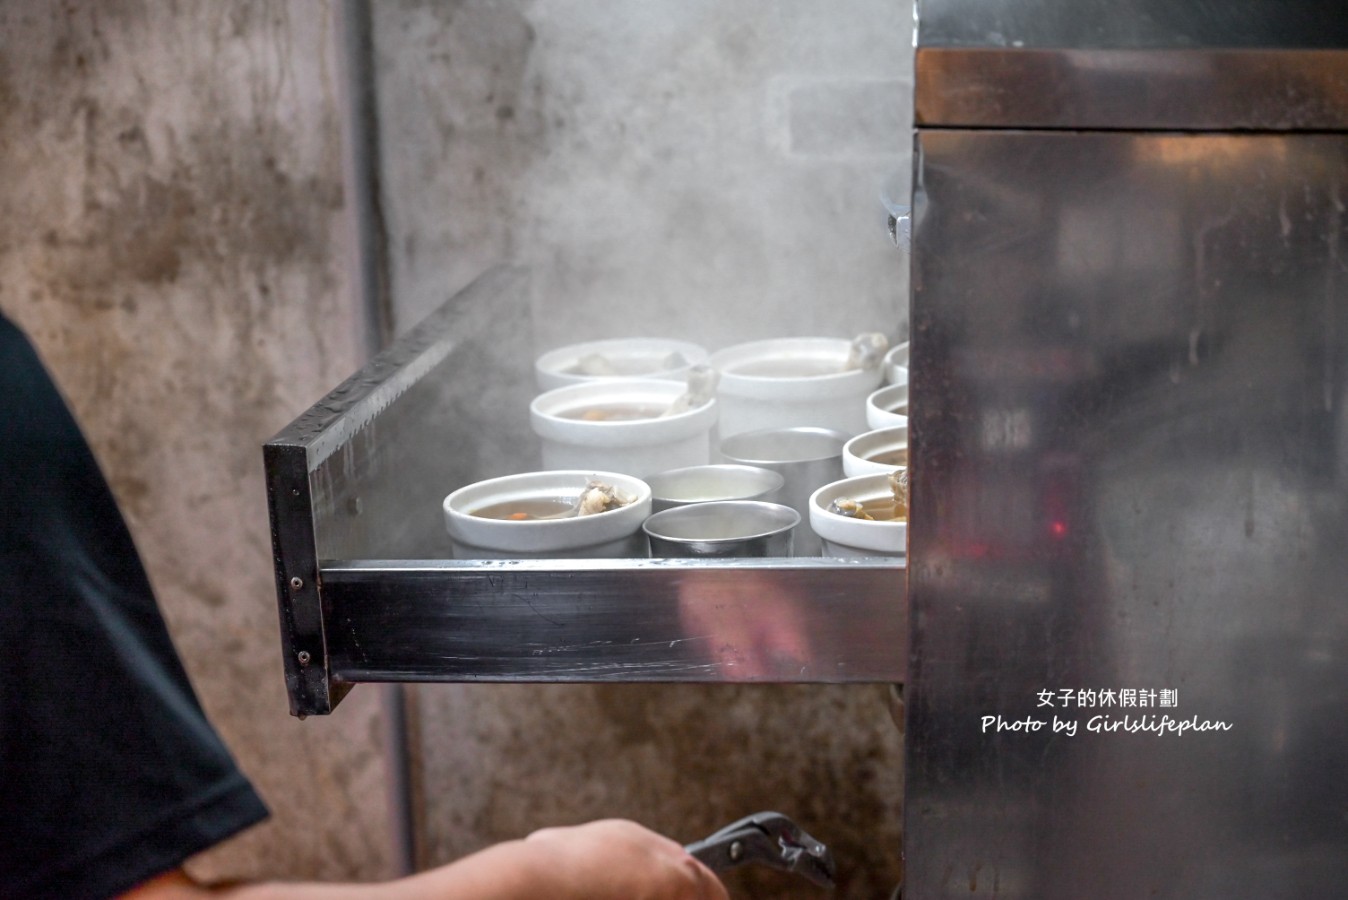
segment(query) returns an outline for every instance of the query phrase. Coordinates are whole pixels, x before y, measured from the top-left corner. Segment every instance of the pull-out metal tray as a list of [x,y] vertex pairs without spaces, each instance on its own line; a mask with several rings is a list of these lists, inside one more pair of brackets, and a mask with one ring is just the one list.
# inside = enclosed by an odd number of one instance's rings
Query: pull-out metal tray
[[293,715],[328,714],[354,683],[451,681],[902,682],[906,664],[906,570],[893,560],[863,561],[804,558],[726,562],[701,560],[453,560],[440,506],[450,489],[502,473],[516,447],[530,440],[525,412],[532,387],[533,348],[518,323],[528,321],[529,277],[523,270],[504,268],[481,277],[275,436],[264,448],[285,674]]

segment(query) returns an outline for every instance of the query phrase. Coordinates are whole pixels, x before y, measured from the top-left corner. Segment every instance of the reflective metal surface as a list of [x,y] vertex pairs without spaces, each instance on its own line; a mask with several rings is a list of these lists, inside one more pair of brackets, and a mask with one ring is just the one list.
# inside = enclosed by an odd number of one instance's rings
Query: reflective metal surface
[[917,0],[918,47],[1076,48],[1081,49],[1252,48],[1322,49],[1348,45],[1348,19],[1336,0],[1074,0]]
[[[292,715],[330,712],[350,687],[336,682],[328,663],[328,621],[318,560],[330,558],[410,558],[448,556],[451,552],[437,496],[426,487],[462,483],[478,463],[475,453],[459,452],[461,432],[476,433],[476,422],[493,411],[473,399],[453,395],[454,375],[465,367],[498,371],[511,364],[519,345],[499,323],[512,317],[512,305],[527,303],[528,276],[519,269],[500,269],[481,278],[272,438],[263,449],[274,556],[283,659]],[[498,413],[493,437],[507,444],[518,438],[520,428]],[[490,455],[497,448],[484,441],[479,452]]]
[[1348,56],[1328,51],[1193,49],[1178,50],[972,49],[918,49],[916,56],[915,120],[925,126],[1180,130],[1328,130],[1348,121]]
[[1348,450],[1348,135],[1131,134],[923,130],[918,137],[913,258],[911,636],[907,705],[906,898],[1339,897],[1348,874]]
[[324,565],[324,595],[329,605],[331,665],[339,681],[778,682],[832,683],[901,681],[903,674],[902,646],[906,643],[902,569],[889,565],[810,560],[695,560],[439,562],[403,563],[371,561]]
[[916,64],[915,121],[921,126],[1024,128],[1194,130],[1328,130],[1348,122],[1348,58],[1333,49],[1348,45],[1348,20],[1340,4],[1318,0],[1228,0],[1178,3],[1171,0],[928,0],[920,5]]

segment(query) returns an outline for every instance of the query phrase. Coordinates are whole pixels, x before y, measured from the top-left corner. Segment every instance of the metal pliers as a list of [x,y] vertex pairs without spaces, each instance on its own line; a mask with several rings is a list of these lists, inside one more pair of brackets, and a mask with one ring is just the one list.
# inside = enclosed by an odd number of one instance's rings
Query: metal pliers
[[834,887],[836,869],[833,856],[826,846],[812,837],[790,819],[778,812],[766,811],[748,816],[729,825],[706,838],[685,847],[688,852],[715,872],[722,872],[748,863],[759,863],[781,871],[796,873],[823,887]]

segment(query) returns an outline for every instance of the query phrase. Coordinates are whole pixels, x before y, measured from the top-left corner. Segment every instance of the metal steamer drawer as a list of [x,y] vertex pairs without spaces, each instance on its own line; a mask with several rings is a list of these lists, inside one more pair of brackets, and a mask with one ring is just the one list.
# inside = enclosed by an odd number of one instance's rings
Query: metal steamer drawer
[[[503,448],[533,439],[516,411],[527,410],[532,348],[516,324],[526,318],[529,272],[503,267],[479,278],[267,442],[264,451],[285,675],[293,715],[328,714],[354,684],[365,682],[900,682],[906,667],[905,571],[901,561],[791,558],[743,560],[639,559],[455,560],[444,522],[441,501],[454,488],[498,473]],[[462,389],[465,373],[492,374],[501,391],[486,397]]]

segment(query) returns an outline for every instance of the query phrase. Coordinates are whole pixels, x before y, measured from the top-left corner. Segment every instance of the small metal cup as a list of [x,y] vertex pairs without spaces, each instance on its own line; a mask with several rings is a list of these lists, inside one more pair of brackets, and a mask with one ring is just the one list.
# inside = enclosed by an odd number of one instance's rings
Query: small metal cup
[[645,479],[652,491],[652,512],[698,503],[733,500],[771,500],[785,483],[782,474],[759,467],[726,464],[685,467],[656,474]]
[[819,556],[822,548],[821,542],[809,525],[809,499],[814,490],[843,478],[842,449],[852,435],[838,430],[816,427],[792,427],[739,433],[726,438],[720,443],[720,453],[727,462],[764,468],[780,473],[786,482],[778,495],[770,498],[796,510],[802,516],[794,537],[795,556]]
[[788,557],[792,555],[792,531],[800,523],[800,515],[792,508],[775,503],[736,500],[699,503],[672,508],[650,516],[643,525],[654,558],[682,557],[729,558],[756,557]]

